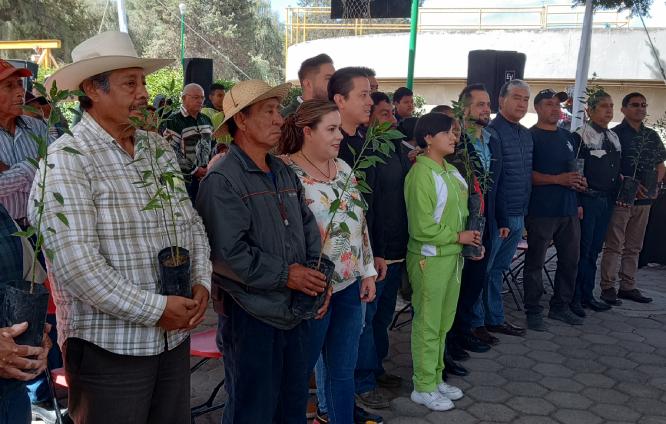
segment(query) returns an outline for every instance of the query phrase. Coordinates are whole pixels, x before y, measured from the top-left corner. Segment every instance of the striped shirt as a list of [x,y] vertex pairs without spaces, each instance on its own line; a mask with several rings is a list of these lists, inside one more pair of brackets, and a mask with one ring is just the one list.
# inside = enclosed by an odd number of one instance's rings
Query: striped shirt
[[16,128],[13,135],[3,128],[0,128],[0,161],[11,168],[6,171],[0,173],[0,201],[5,207],[13,219],[25,219],[28,197],[35,173],[35,168],[28,162],[28,158],[36,159],[38,155],[38,144],[32,139],[31,134],[41,137],[47,137],[47,125],[41,120],[25,116],[16,117]]
[[203,113],[199,113],[196,118],[188,114],[186,110],[181,106],[180,110],[174,112],[167,120],[164,136],[169,141],[177,156],[182,172],[187,174],[192,173],[197,167],[206,167],[211,157],[213,142],[212,136],[213,132],[211,119]]
[[[172,200],[176,223],[169,218],[170,214],[161,210],[142,211],[155,191],[155,186],[145,187],[132,183],[140,180],[143,173],[151,168],[146,151],[137,147],[134,159],[89,114],[84,113],[82,119],[73,129],[73,136],[63,135],[49,149],[50,161],[56,166],[47,173],[46,185],[64,197],[63,206],[52,196],[46,196],[44,225],[55,229],[57,233],[46,232],[45,245],[56,253],[50,267],[54,300],[57,306],[58,339],[61,344],[69,337],[81,338],[117,354],[140,356],[154,355],[176,347],[189,335],[187,331],[166,331],[156,326],[166,306],[166,297],[158,294],[157,253],[170,245],[164,222],[178,227],[177,244],[190,251],[192,284],[201,284],[210,290],[211,265],[209,258],[210,250],[202,221],[189,202]],[[177,167],[175,156],[164,140],[156,134],[137,131],[136,140],[149,139],[153,149],[159,144],[167,151],[157,161],[163,170]],[[68,228],[55,215],[61,211],[69,221]],[[64,152],[66,146],[80,151],[81,155]],[[38,186],[34,183],[30,198],[38,196]],[[36,213],[30,201],[29,215],[33,221]]]

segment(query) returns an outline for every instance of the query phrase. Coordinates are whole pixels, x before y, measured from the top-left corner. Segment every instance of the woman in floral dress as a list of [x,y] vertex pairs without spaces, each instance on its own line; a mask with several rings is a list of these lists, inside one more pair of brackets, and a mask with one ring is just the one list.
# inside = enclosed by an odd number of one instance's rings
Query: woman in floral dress
[[[288,117],[282,129],[282,135],[278,149],[286,163],[290,165],[300,179],[305,189],[306,200],[319,225],[323,245],[322,252],[336,265],[332,281],[332,295],[327,314],[320,320],[311,320],[311,364],[313,368],[321,353],[321,366],[317,366],[318,394],[319,401],[326,404],[329,422],[335,424],[354,424],[354,372],[362,323],[362,303],[374,300],[376,274],[364,213],[364,202],[351,169],[344,161],[337,159],[340,143],[343,137],[340,131],[341,117],[335,104],[324,100],[309,100],[302,103],[294,114]],[[332,204],[338,205],[332,225],[328,225],[333,215],[331,208]]]

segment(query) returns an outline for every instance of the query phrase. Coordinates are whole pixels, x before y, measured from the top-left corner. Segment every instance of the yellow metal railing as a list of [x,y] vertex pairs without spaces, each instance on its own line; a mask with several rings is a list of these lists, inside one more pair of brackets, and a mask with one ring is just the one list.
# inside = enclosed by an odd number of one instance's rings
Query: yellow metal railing
[[[581,27],[583,21],[584,7],[573,7],[567,5],[546,5],[542,7],[492,8],[423,8],[419,9],[418,32],[450,30],[544,29]],[[362,19],[343,20],[339,19],[330,19],[330,7],[287,7],[286,11],[285,30],[285,47],[305,41],[329,36],[352,35],[361,35],[369,33],[390,32],[409,32],[409,24],[406,19],[401,24],[400,20]],[[627,27],[631,20],[622,13],[611,11],[597,11],[594,17],[594,27]]]
[[5,40],[0,41],[0,50],[33,50],[36,52],[35,57],[35,61],[41,66],[48,68],[56,68],[59,67],[51,52],[52,49],[57,49],[61,48],[61,41],[56,39],[50,39],[46,40],[13,40],[9,41]]

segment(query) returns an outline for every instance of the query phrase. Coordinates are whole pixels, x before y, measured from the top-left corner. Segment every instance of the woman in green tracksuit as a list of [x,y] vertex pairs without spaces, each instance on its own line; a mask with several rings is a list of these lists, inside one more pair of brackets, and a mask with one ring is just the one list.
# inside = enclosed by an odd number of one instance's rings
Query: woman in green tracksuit
[[413,291],[412,301],[414,309],[411,344],[412,349],[414,390],[411,395],[412,401],[424,405],[433,410],[444,411],[454,407],[452,400],[459,399],[464,395],[459,388],[446,384],[442,378],[445,337],[453,322],[460,288],[460,282],[463,260],[460,254],[463,245],[479,245],[481,241],[479,231],[466,231],[468,189],[465,180],[455,168],[444,160],[445,156],[453,153],[457,139],[452,130],[453,119],[440,113],[429,113],[418,119],[414,132],[415,138],[419,146],[425,149],[424,155],[418,157],[406,178],[404,190],[407,208],[409,234],[407,268]]

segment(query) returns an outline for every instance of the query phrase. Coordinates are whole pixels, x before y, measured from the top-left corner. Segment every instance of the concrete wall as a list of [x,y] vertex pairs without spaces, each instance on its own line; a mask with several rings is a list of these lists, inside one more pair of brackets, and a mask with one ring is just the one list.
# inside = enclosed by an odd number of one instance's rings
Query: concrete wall
[[[551,30],[530,30],[458,31],[435,33],[425,32],[418,35],[415,78],[467,78],[467,56],[469,51],[479,49],[513,50],[525,53],[527,57],[525,79],[569,79],[575,77],[578,47],[580,40],[580,29],[555,29]],[[286,68],[286,80],[296,80],[298,68],[303,60],[323,52],[329,54],[334,60],[336,67],[364,65],[373,67],[380,78],[405,78],[407,73],[407,60],[409,33],[395,33],[316,40],[289,46]],[[661,79],[644,31],[640,29],[596,29],[592,37],[592,50],[590,62],[590,77],[594,72],[602,79],[624,80],[628,79],[651,80]],[[652,39],[664,62],[666,49],[666,28],[651,30]]]
[[[468,51],[478,49],[515,50],[527,54],[525,78],[531,85],[533,94],[544,88],[563,89],[574,84],[580,29],[542,30],[453,31],[438,33],[420,33],[418,37],[415,73],[414,91],[425,98],[428,105],[447,104],[458,95],[466,83]],[[616,106],[615,120],[621,121],[620,105],[622,97],[629,92],[640,91],[648,97],[650,115],[654,118],[662,116],[666,110],[666,84],[661,79],[655,59],[650,50],[645,32],[641,29],[595,29],[592,38],[592,51],[590,61],[590,77],[596,72],[600,84],[612,95]],[[392,91],[405,84],[409,33],[398,33],[316,40],[291,46],[288,50],[286,72],[287,80],[296,81],[298,68],[304,59],[325,52],[333,58],[336,68],[358,65],[370,66],[376,70],[381,91]],[[663,66],[666,67],[666,28],[650,29],[654,44],[661,53]],[[524,119],[529,125],[536,120],[530,105],[530,115]]]

